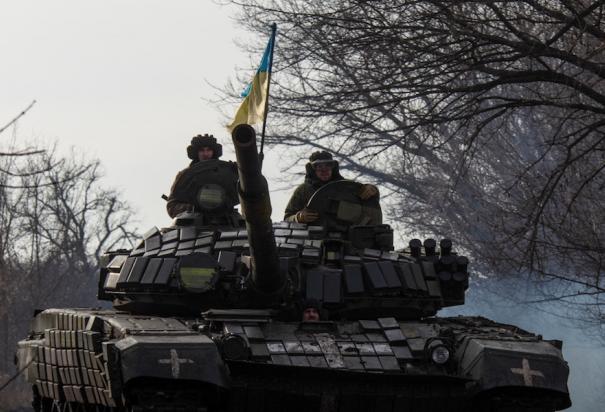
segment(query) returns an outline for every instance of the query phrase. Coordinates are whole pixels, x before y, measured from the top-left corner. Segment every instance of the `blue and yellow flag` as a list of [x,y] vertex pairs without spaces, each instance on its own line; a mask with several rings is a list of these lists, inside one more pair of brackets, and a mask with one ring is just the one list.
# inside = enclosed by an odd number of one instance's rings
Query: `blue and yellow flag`
[[272,58],[274,48],[276,29],[273,25],[271,36],[267,45],[260,64],[252,81],[247,87],[241,95],[244,99],[238,109],[231,123],[227,127],[230,133],[238,124],[255,124],[265,119],[264,118],[268,96],[269,82],[272,65]]

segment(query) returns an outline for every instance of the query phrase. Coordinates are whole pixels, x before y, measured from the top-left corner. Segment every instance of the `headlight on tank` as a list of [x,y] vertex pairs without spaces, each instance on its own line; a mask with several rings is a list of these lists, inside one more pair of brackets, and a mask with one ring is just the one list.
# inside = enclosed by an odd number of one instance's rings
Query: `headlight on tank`
[[248,344],[246,340],[242,337],[238,335],[234,334],[226,334],[221,340],[221,349],[223,354],[226,359],[231,360],[243,360],[248,359],[249,355],[248,350]]
[[224,188],[217,184],[206,184],[201,187],[196,196],[196,200],[198,205],[202,210],[207,211],[213,211],[222,208],[226,203],[226,193]]
[[444,365],[450,360],[451,354],[450,348],[440,339],[436,339],[428,342],[426,349],[431,359],[435,364],[440,365]]
[[448,362],[450,355],[449,349],[446,346],[442,345],[434,348],[431,353],[431,358],[433,362],[439,365],[442,365]]

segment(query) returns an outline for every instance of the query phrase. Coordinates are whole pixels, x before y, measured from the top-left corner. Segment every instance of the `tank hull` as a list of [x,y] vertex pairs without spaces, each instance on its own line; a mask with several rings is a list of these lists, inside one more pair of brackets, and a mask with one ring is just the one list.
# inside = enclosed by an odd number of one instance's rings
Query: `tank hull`
[[[446,411],[497,410],[504,401],[503,410],[527,410],[554,411],[570,406],[566,384],[568,369],[559,349],[535,335],[481,318],[432,318],[416,321],[398,321],[393,318],[332,322],[281,322],[260,311],[220,311],[208,314],[207,319],[143,316],[114,311],[50,309],[36,315],[30,337],[20,342],[18,354],[19,366],[26,369],[26,378],[34,386],[36,410],[49,411],[69,407],[73,410],[176,410],[187,407],[193,410],[241,411],[297,410],[312,411]],[[443,365],[435,364],[427,350],[433,340],[445,332],[451,336],[452,357]],[[242,347],[224,343],[235,336]]]

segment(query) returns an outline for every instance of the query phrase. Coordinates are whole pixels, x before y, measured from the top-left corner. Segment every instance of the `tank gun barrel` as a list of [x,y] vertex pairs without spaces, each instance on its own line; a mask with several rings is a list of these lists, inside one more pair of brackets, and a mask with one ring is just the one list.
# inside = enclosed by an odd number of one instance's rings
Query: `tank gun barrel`
[[252,278],[254,285],[264,294],[275,294],[282,289],[285,281],[284,277],[280,271],[272,225],[270,216],[272,211],[267,182],[261,172],[260,163],[256,143],[256,134],[253,128],[246,124],[236,126],[232,133],[238,167],[239,179],[238,189],[242,213],[245,218],[252,259]]

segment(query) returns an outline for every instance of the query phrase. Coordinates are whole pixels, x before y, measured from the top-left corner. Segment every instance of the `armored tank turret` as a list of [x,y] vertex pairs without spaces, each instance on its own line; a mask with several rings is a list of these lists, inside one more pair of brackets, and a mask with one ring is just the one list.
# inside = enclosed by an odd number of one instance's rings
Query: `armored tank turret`
[[[463,304],[469,278],[469,260],[457,253],[450,240],[410,240],[408,249],[394,250],[392,228],[380,222],[380,205],[376,199],[362,200],[356,196],[360,183],[345,180],[326,184],[311,197],[308,207],[319,212],[320,220],[312,225],[289,222],[272,223],[269,190],[260,170],[254,129],[242,124],[232,132],[240,181],[229,178],[227,162],[204,163],[185,177],[195,212],[178,215],[171,227],[149,230],[135,249],[107,252],[99,278],[98,298],[113,302],[112,310],[78,309],[47,309],[34,316],[30,335],[19,343],[18,360],[33,388],[35,411],[132,411],[136,410],[255,411],[555,411],[571,405],[567,387],[568,367],[561,354],[561,342],[544,340],[541,336],[480,317],[435,317],[440,308]],[[319,311],[319,320],[303,320],[302,312],[310,306]],[[232,209],[240,200],[243,217]]]

